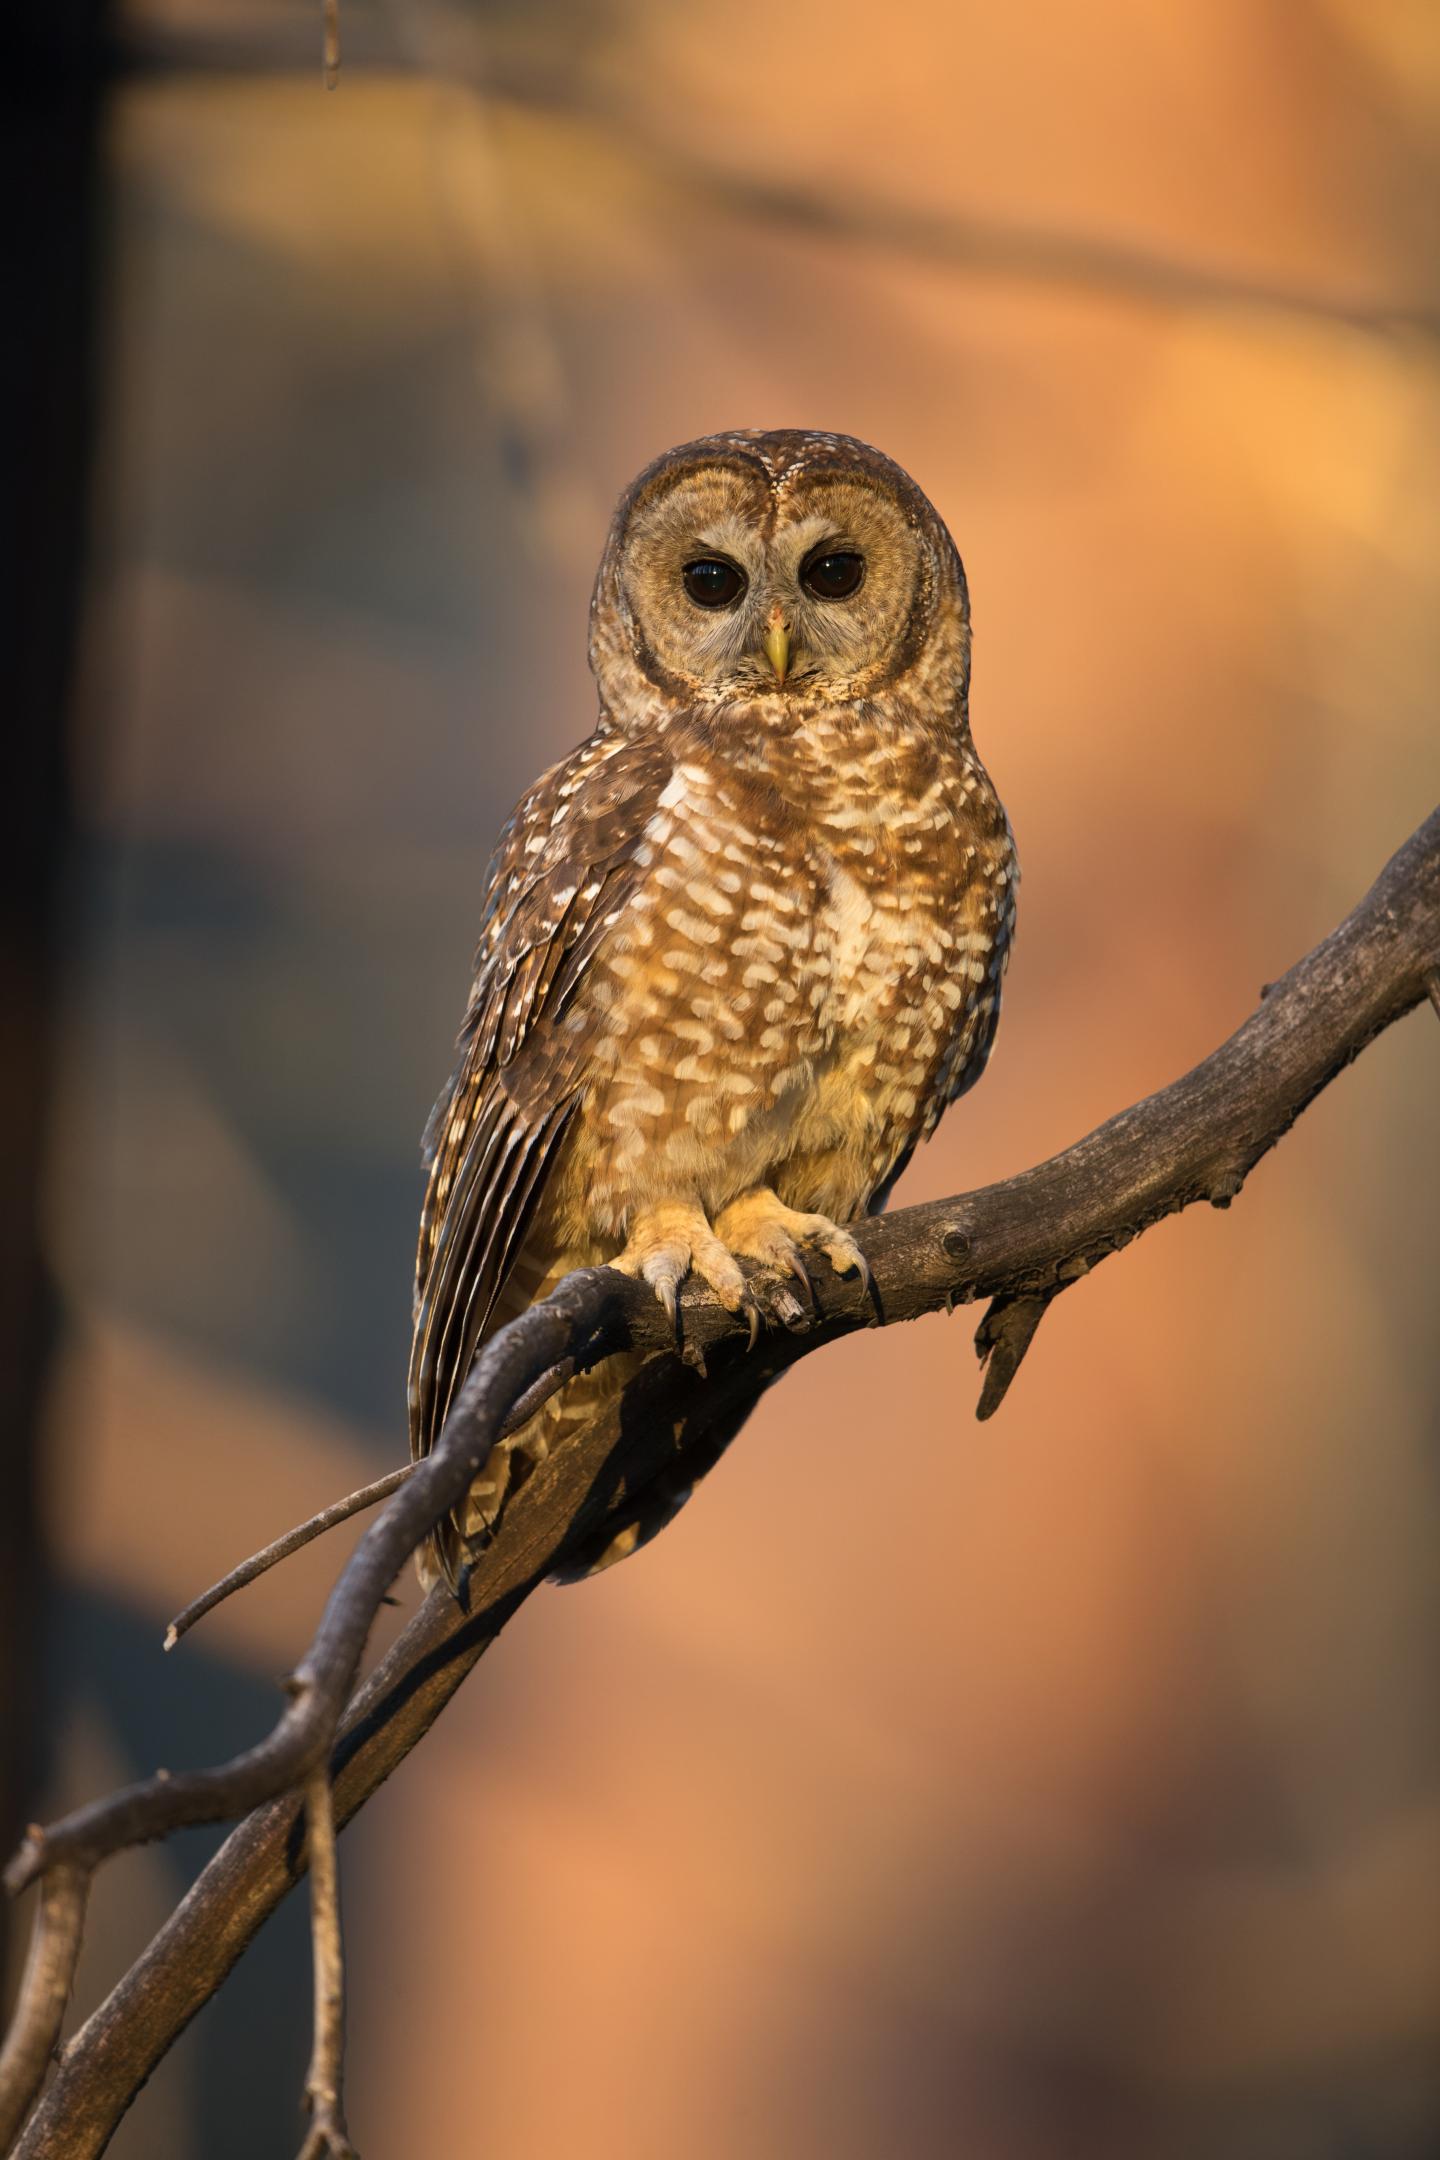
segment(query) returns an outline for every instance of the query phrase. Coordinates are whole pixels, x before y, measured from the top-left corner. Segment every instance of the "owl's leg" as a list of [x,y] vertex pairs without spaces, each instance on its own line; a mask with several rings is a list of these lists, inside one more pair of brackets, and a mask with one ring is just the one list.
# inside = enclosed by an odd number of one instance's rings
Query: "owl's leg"
[[858,1273],[868,1291],[871,1274],[861,1250],[849,1231],[823,1215],[792,1210],[767,1186],[757,1186],[731,1202],[716,1220],[715,1234],[732,1254],[750,1257],[779,1272],[788,1272],[806,1280],[801,1248],[807,1245],[824,1253],[838,1274]]
[[758,1327],[758,1310],[738,1262],[713,1229],[704,1211],[696,1201],[668,1200],[640,1208],[632,1219],[625,1248],[610,1264],[618,1270],[646,1281],[654,1290],[672,1322],[676,1324],[677,1292],[691,1270],[706,1282],[729,1312],[744,1311],[750,1320],[752,1343]]

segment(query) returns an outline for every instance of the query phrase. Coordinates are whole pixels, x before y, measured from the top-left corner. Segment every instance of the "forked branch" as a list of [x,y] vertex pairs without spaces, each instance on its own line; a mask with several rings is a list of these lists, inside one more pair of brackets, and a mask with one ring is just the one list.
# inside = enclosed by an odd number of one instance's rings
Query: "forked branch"
[[[996,1407],[1053,1298],[1156,1222],[1199,1199],[1223,1208],[1315,1095],[1383,1029],[1430,995],[1440,970],[1440,812],[1393,859],[1365,899],[1331,936],[1273,985],[1245,1023],[1201,1065],[1043,1164],[998,1185],[866,1223],[859,1232],[874,1290],[817,1271],[815,1321],[804,1333],[771,1327],[748,1355],[745,1325],[693,1290],[681,1305],[687,1347],[702,1354],[708,1377],[678,1353],[652,1297],[608,1268],[578,1272],[492,1340],[474,1367],[435,1450],[391,1497],[341,1573],[310,1648],[290,1682],[291,1702],[266,1740],[217,1769],[141,1783],[29,1835],[6,1876],[13,1891],[43,1877],[42,1932],[108,1854],[181,1825],[252,1812],[202,1874],[175,1914],[73,2041],[15,2149],[16,2160],[83,2160],[102,2151],[131,2098],[306,1865],[297,1820],[329,1758],[336,1821],[343,1825],[422,1736],[483,1650],[538,1583],[592,1544],[654,1479],[704,1469],[767,1387],[804,1354],[855,1329],[991,1298],[976,1344],[989,1362],[981,1412]],[[397,1572],[468,1485],[506,1424],[570,1374],[623,1347],[651,1353],[619,1398],[520,1486],[472,1576],[468,1612],[437,1589],[346,1709],[372,1619]],[[53,1977],[25,1985],[0,2105],[20,2120],[45,2072],[33,2036],[51,2029],[38,2006],[64,1965],[35,1958]]]

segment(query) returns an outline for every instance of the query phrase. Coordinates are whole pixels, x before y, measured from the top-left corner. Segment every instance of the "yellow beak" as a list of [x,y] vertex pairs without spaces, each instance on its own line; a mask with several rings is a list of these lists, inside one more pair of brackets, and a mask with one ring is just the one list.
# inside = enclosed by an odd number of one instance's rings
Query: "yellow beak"
[[771,621],[765,637],[764,648],[780,686],[785,682],[789,666],[791,645],[788,630],[776,615]]

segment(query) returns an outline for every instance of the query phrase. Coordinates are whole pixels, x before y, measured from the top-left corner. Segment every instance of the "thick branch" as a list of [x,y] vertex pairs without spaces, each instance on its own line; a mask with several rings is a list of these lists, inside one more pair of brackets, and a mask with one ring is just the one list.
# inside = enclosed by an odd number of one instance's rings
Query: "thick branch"
[[17,1884],[66,1861],[89,1865],[121,1844],[250,1805],[260,1784],[277,1797],[235,1831],[161,1933],[79,2034],[15,2154],[82,2160],[101,2151],[130,2098],[291,1885],[304,1858],[294,1849],[299,1787],[322,1759],[379,1600],[405,1559],[467,1485],[515,1402],[561,1358],[582,1366],[622,1345],[655,1351],[616,1403],[524,1482],[472,1576],[469,1614],[435,1591],[356,1698],[334,1759],[336,1815],[343,1824],[422,1736],[488,1643],[541,1579],[597,1540],[642,1487],[713,1460],[765,1387],[802,1355],[879,1317],[887,1324],[981,1297],[997,1300],[981,1342],[1013,1372],[1047,1302],[1157,1221],[1197,1200],[1228,1207],[1252,1168],[1320,1090],[1384,1028],[1423,999],[1440,964],[1440,812],[1394,858],[1370,893],[1334,934],[1269,989],[1259,1009],[1204,1063],[1051,1160],[997,1186],[865,1224],[860,1237],[873,1274],[875,1304],[855,1282],[818,1277],[816,1324],[804,1334],[772,1329],[747,1357],[744,1327],[706,1297],[688,1292],[681,1309],[688,1346],[706,1357],[708,1379],[666,1345],[659,1307],[611,1270],[581,1272],[487,1345],[433,1455],[389,1503],[347,1564],[295,1683],[301,1693],[268,1742],[220,1770],[130,1790],[29,1839],[11,1873]]

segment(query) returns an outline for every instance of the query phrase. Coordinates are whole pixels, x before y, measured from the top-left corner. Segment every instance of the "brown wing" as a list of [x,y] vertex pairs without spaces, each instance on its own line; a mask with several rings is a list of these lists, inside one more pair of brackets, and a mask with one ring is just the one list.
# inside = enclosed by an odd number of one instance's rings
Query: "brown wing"
[[490,863],[474,981],[460,1041],[461,1063],[426,1127],[425,1161],[429,1176],[419,1235],[409,1393],[412,1456],[430,1451],[473,1360],[584,1092],[584,1032],[559,1034],[556,1024],[583,993],[587,960],[629,897],[638,873],[633,850],[672,771],[669,759],[654,741],[635,741],[606,725],[531,788],[504,829]]

